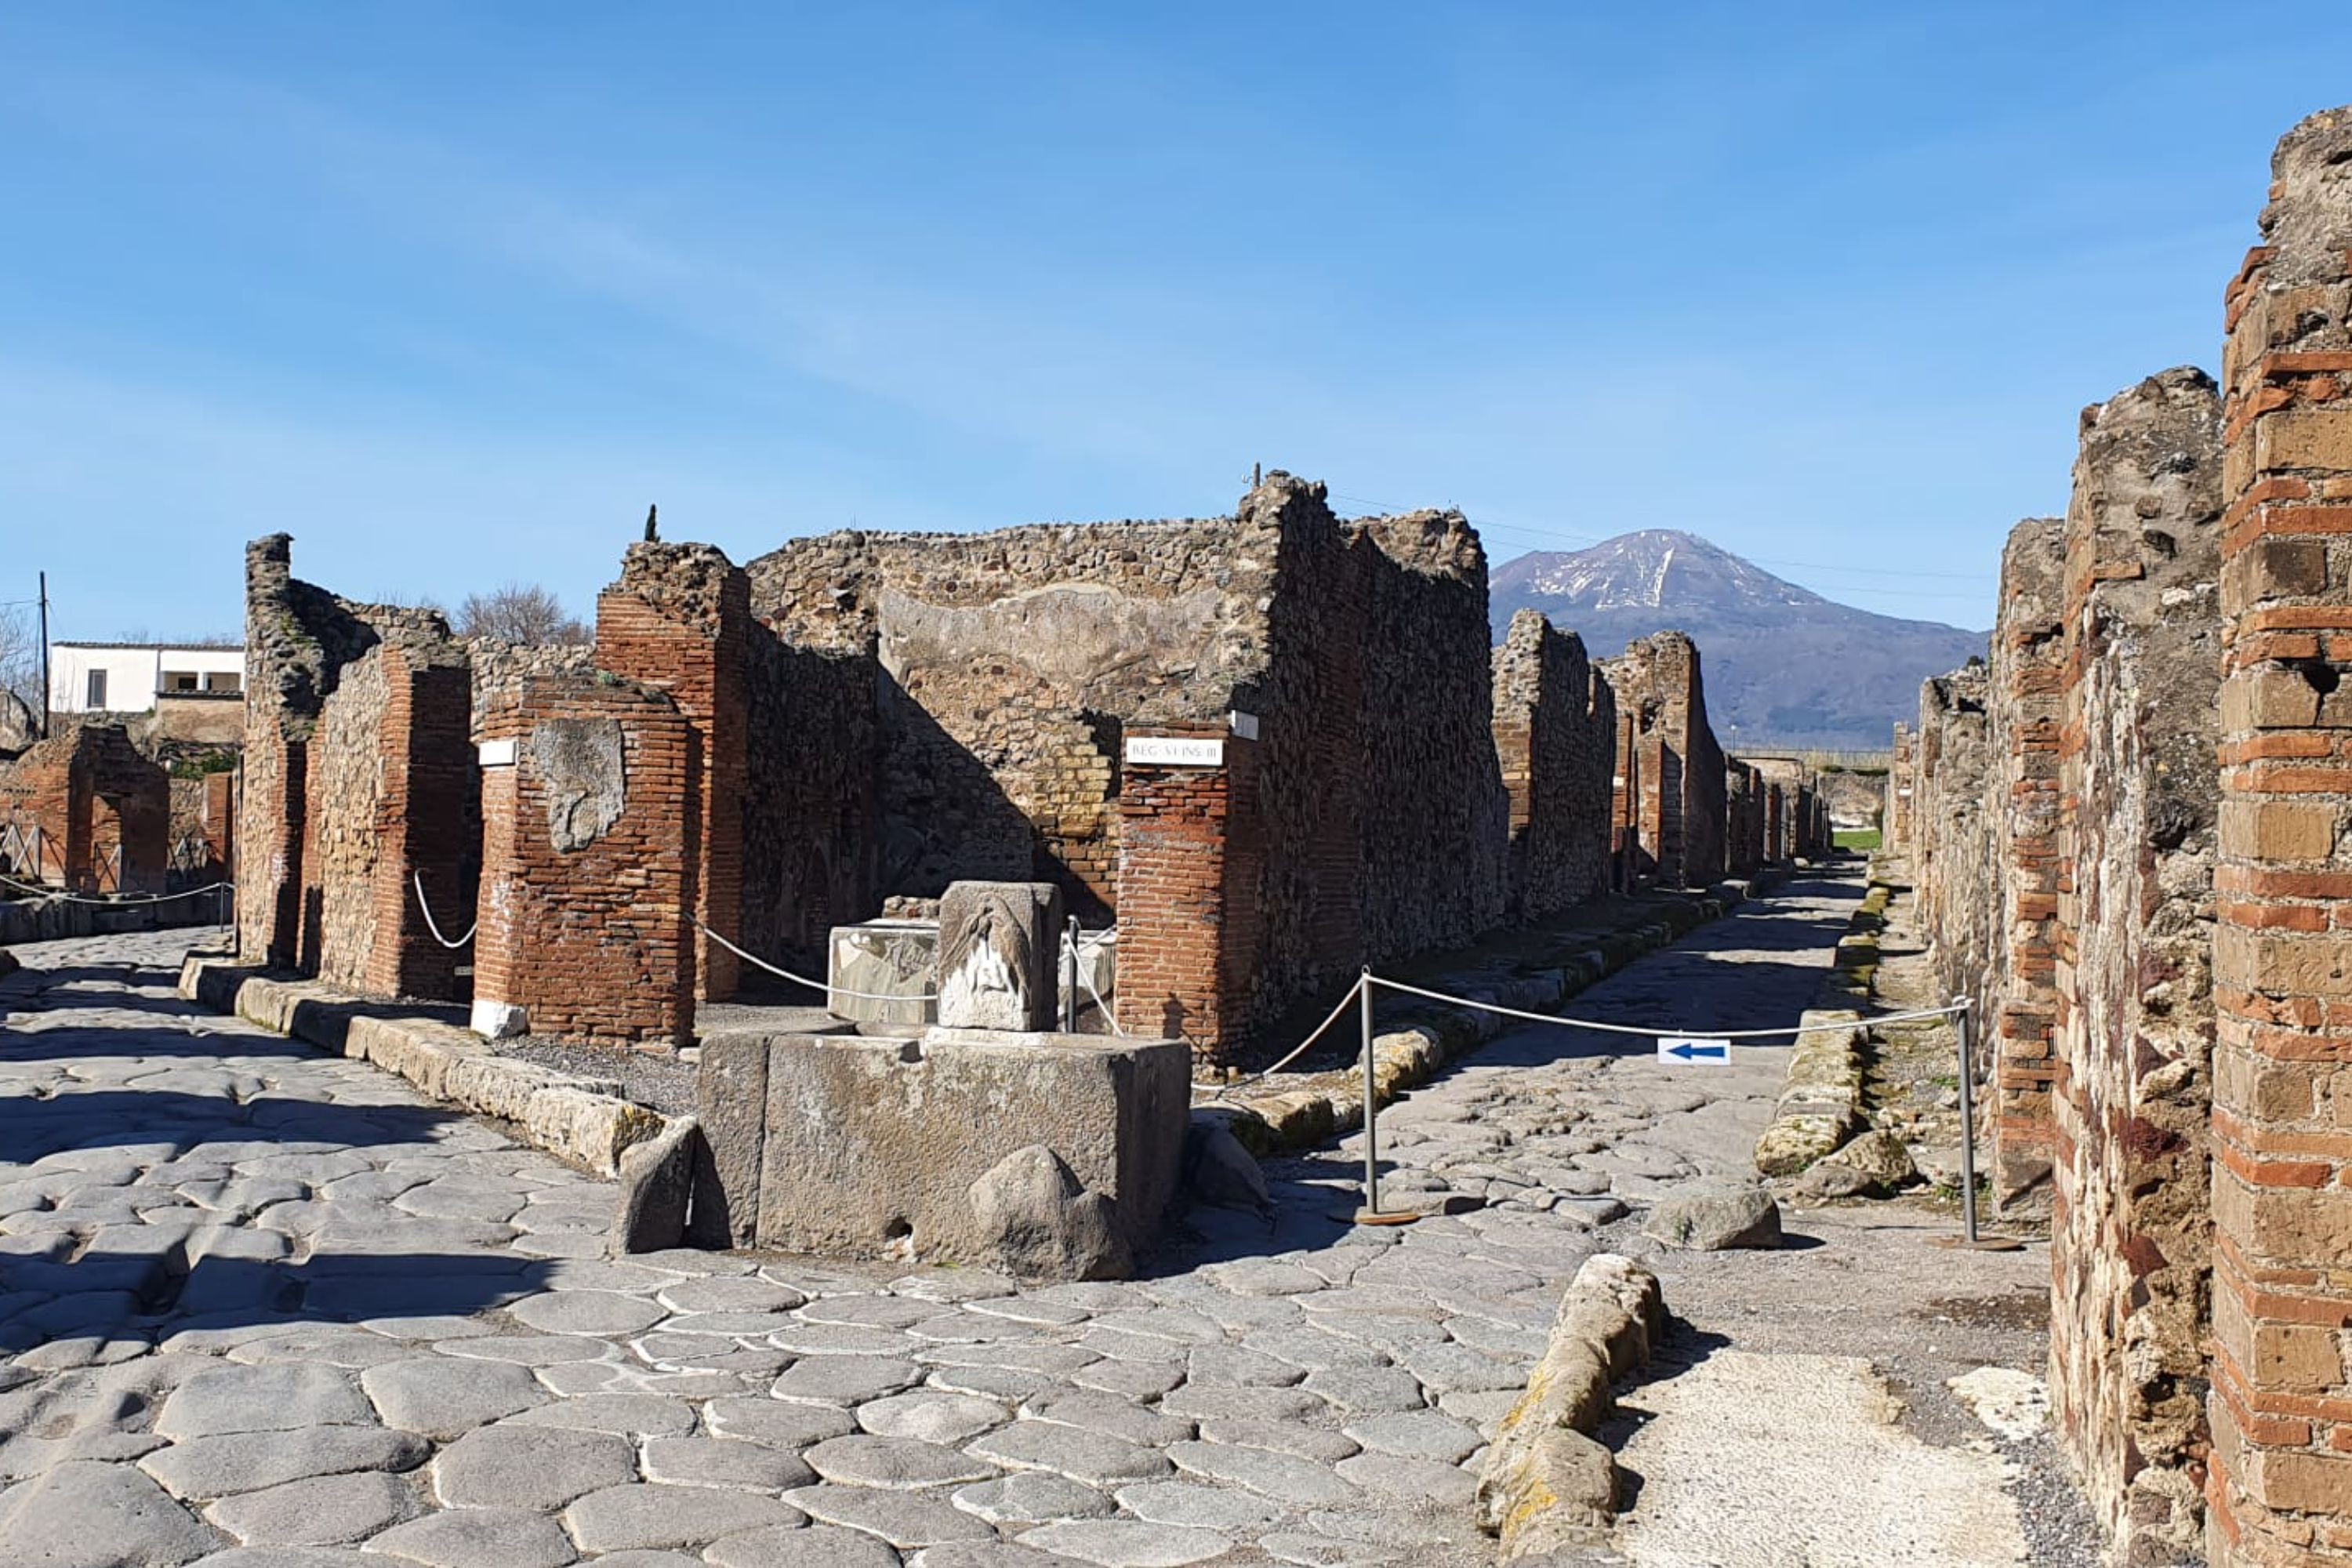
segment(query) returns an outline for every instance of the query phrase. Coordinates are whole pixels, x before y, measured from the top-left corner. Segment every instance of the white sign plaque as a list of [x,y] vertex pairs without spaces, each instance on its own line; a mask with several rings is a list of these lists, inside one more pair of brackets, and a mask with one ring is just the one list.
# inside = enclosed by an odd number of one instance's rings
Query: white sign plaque
[[1125,742],[1125,761],[1129,763],[1174,766],[1213,767],[1223,765],[1224,742],[1217,738],[1164,737],[1131,737]]
[[1729,1061],[1730,1042],[1727,1038],[1707,1037],[1662,1037],[1657,1041],[1657,1058],[1671,1064],[1706,1066],[1727,1066]]
[[485,768],[515,766],[518,759],[519,742],[513,739],[482,742],[478,748],[478,765]]

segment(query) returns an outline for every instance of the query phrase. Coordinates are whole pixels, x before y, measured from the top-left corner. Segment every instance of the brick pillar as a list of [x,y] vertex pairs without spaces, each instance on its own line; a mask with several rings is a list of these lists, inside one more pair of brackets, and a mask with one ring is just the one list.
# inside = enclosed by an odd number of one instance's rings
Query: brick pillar
[[448,948],[433,937],[415,889],[420,879],[443,932],[455,941],[470,922],[471,819],[476,753],[468,733],[471,719],[470,673],[466,664],[429,649],[384,648],[386,690],[382,731],[383,793],[377,803],[378,857],[371,880],[375,933],[364,967],[366,989],[379,995],[457,999],[467,990],[457,970],[471,961],[470,950]]
[[695,731],[665,693],[593,677],[541,677],[524,682],[514,702],[486,714],[482,726],[483,859],[476,943],[474,1027],[490,1037],[523,1031],[587,1043],[677,1047],[692,1039],[694,964],[688,912],[695,905],[700,786]]
[[2003,953],[1997,994],[1985,1000],[1991,1021],[1991,1174],[1996,1205],[2008,1209],[2046,1202],[2053,1153],[2052,1088],[2059,884],[2062,867],[2058,752],[2064,692],[2063,525],[2056,519],[2022,521],[2011,533],[2002,558],[2001,601],[1993,646],[1992,695],[1996,709],[2004,827],[2000,837]]
[[2208,1487],[2208,1555],[2213,1564],[2352,1565],[2352,109],[2307,119],[2279,143],[2261,246],[2228,290],[2224,392],[2222,793],[2214,984],[2219,1013],[2211,1121],[2213,1247],[2212,1469]]
[[1263,1019],[1257,1016],[1264,829],[1259,811],[1257,743],[1207,726],[1128,731],[1122,785],[1118,913],[1118,1016],[1122,1027],[1141,1036],[1186,1039],[1201,1060],[1218,1063],[1236,1055]]
[[221,868],[222,876],[233,876],[235,864],[236,773],[228,772],[206,773],[203,781],[201,829],[210,864]]
[[[597,610],[596,667],[667,692],[694,727],[708,787],[702,792],[696,914],[708,931],[741,944],[743,805],[747,776],[748,698],[746,674],[751,623],[748,576],[711,545],[641,542],[626,551],[621,578],[600,595]],[[740,960],[699,930],[696,933],[696,994],[701,1000],[721,1000],[735,994],[740,983]]]
[[1898,721],[1894,727],[1893,754],[1886,783],[1886,798],[1882,818],[1882,846],[1890,853],[1908,853],[1911,845],[1912,828],[1911,817],[1915,788],[1914,772],[1915,741],[1911,726]]

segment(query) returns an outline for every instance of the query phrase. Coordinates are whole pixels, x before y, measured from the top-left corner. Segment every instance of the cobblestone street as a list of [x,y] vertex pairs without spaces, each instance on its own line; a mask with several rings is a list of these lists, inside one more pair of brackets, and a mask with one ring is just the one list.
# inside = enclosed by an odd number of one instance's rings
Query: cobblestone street
[[[916,1565],[935,1568],[1197,1563],[1487,1563],[1467,1507],[1484,1431],[1507,1409],[1541,1347],[1565,1279],[1602,1242],[1644,1253],[1625,1210],[1696,1174],[1738,1170],[1780,1082],[1781,1047],[1741,1050],[1720,1069],[1661,1065],[1648,1043],[1532,1026],[1511,1033],[1381,1118],[1393,1190],[1475,1192],[1489,1207],[1398,1229],[1356,1229],[1331,1217],[1354,1204],[1356,1143],[1273,1166],[1274,1216],[1202,1210],[1137,1283],[1024,1289],[963,1269],[891,1273],[751,1255],[603,1256],[613,1188],[421,1100],[397,1079],[179,1002],[172,980],[186,932],[25,946],[26,972],[0,984],[0,1291],[1,1563],[328,1568],[409,1561],[441,1568]],[[1584,994],[1578,1011],[1614,1021],[1717,1027],[1789,1022],[1811,997],[1855,886],[1820,879],[1741,910]],[[1786,1274],[1806,1253],[1757,1259]]]

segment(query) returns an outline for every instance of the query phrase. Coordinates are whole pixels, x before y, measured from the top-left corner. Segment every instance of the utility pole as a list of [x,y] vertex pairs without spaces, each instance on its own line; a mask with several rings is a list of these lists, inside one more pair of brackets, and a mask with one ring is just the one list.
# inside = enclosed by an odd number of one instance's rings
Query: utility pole
[[51,685],[48,611],[45,570],[38,574],[39,632],[41,660],[41,736],[45,740],[50,737]]

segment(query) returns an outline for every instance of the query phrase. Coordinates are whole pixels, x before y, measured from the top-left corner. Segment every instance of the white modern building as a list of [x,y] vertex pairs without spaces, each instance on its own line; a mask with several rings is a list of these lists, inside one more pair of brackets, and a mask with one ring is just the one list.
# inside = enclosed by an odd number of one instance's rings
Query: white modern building
[[50,645],[50,708],[56,713],[141,712],[154,710],[159,696],[191,695],[232,696],[243,692],[245,651],[239,647],[57,642]]

